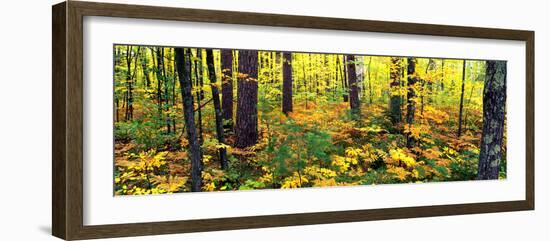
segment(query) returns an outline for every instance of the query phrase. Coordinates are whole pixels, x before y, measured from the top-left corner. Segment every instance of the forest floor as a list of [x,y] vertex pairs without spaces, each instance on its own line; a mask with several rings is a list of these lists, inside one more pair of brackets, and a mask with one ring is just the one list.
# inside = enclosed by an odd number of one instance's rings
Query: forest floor
[[[320,104],[300,102],[294,104],[294,112],[287,116],[278,111],[259,109],[259,127],[260,135],[257,145],[244,149],[233,148],[234,136],[228,132],[226,144],[217,143],[213,126],[204,125],[202,151],[203,171],[202,178],[204,191],[308,187],[316,186],[367,185],[394,183],[406,183],[474,180],[476,176],[481,130],[481,111],[473,109],[467,114],[464,134],[458,139],[455,117],[457,110],[452,108],[436,109],[429,106],[417,109],[414,125],[393,125],[386,112],[387,106],[379,104],[362,104],[360,117],[349,114],[349,103],[330,103]],[[187,141],[181,133],[166,135],[156,148],[146,149],[135,138],[115,139],[115,194],[149,194],[185,192],[190,190],[190,165],[187,152]],[[221,170],[217,153],[220,146],[228,150],[230,167],[226,170]],[[505,179],[505,162],[500,176]]]

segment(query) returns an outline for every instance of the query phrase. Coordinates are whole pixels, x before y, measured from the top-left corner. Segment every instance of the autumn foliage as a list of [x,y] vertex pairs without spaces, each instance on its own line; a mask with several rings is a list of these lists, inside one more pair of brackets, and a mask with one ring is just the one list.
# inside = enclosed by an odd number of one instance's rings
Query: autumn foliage
[[[194,119],[200,146],[202,191],[215,191],[388,184],[475,180],[477,176],[483,123],[483,93],[485,74],[485,61],[472,61],[417,58],[414,73],[407,73],[407,58],[360,56],[353,58],[332,54],[290,53],[257,51],[257,79],[239,71],[238,51],[233,51],[230,68],[222,70],[222,56],[219,50],[213,50],[213,64],[208,66],[205,49],[187,49],[189,57]],[[191,166],[189,144],[184,124],[182,104],[184,97],[180,95],[174,48],[115,45],[115,118],[115,160],[114,187],[116,195],[164,194],[191,191]],[[239,81],[254,82],[257,86],[257,140],[250,146],[237,148],[238,133],[233,130],[239,112],[237,103]],[[220,99],[227,93],[232,93],[233,118],[223,117],[223,139],[218,135],[220,130],[216,122],[216,110],[213,100],[212,87],[221,90]],[[505,150],[506,146],[502,144],[503,162],[500,166],[500,178],[506,178]],[[283,95],[290,89],[291,105],[282,110]],[[227,167],[220,166],[220,149],[226,152]],[[414,104],[413,121],[406,120],[410,103]],[[292,80],[285,85],[287,89],[283,94],[283,78],[291,75]],[[223,90],[223,86],[230,86],[222,82],[232,81],[231,91]],[[357,94],[359,104],[349,105]],[[283,75],[285,62],[290,71]],[[411,99],[406,99],[411,90],[415,93]],[[350,74],[355,82],[349,87]],[[415,79],[414,84],[407,85],[411,78]],[[403,117],[396,122],[396,113]],[[460,124],[462,133],[456,135]]]

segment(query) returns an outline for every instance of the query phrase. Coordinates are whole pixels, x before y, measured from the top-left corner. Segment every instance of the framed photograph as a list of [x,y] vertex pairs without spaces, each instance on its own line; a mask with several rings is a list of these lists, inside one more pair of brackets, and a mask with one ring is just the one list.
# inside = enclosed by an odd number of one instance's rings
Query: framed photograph
[[528,210],[534,210],[534,32],[530,31],[237,12],[71,1],[53,5],[53,109],[52,228],[54,236],[69,240],[331,223]]

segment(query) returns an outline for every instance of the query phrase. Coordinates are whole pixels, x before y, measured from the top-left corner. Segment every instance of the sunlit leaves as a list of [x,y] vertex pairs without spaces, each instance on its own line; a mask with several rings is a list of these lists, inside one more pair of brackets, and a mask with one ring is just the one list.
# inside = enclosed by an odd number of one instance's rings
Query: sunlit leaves
[[[350,86],[345,84],[346,72],[343,55],[312,53],[292,53],[292,97],[293,111],[287,114],[281,112],[282,92],[282,66],[284,62],[281,52],[258,51],[258,78],[253,78],[238,71],[238,51],[233,52],[232,76],[228,76],[229,68],[221,69],[219,49],[213,52],[217,83],[209,83],[204,49],[191,49],[193,72],[191,77],[196,126],[201,129],[202,191],[217,191],[336,186],[370,184],[430,182],[453,180],[471,180],[475,178],[482,121],[482,94],[485,65],[483,61],[467,61],[465,81],[463,133],[460,138],[456,137],[458,106],[462,76],[462,60],[417,58],[415,74],[407,74],[407,57],[361,56],[346,63],[356,65],[357,83],[361,105],[362,118],[351,118],[349,102],[344,102],[344,96],[349,95]],[[174,69],[173,49],[159,47],[116,46],[114,73],[115,121],[114,131],[115,139],[115,194],[150,194],[184,192],[190,191],[190,162],[188,153],[189,143],[183,123],[180,88]],[[243,81],[258,83],[258,140],[255,145],[245,148],[233,148],[236,134],[232,128],[235,120],[224,120],[225,141],[221,144],[216,137],[214,121],[215,111],[212,105],[212,88],[221,88],[232,82],[234,90]],[[416,107],[413,124],[391,122],[389,111],[390,97],[400,115],[405,117],[408,102],[414,103]],[[229,169],[220,170],[219,149],[226,149],[229,161]],[[126,120],[124,116],[129,103],[133,105],[133,118]],[[131,61],[128,72],[127,56],[136,61]],[[407,146],[407,140],[414,140],[414,146]],[[165,55],[161,58],[156,58],[162,49]],[[414,91],[414,97],[408,98],[409,91]],[[414,85],[409,83],[409,79],[415,79]],[[234,102],[239,95],[234,91]],[[128,99],[130,90],[134,99]],[[201,122],[198,118],[199,108],[201,112]]]

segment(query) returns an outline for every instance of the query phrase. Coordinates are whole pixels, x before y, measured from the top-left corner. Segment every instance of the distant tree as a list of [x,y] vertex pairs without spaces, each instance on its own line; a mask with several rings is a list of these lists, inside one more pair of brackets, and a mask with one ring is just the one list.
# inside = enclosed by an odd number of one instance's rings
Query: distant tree
[[200,148],[200,143],[199,145],[194,119],[194,105],[191,90],[191,53],[190,49],[176,48],[175,51],[175,58],[183,103],[184,120],[186,128],[189,148],[188,151],[191,162],[191,191],[196,192],[201,191],[202,185],[202,164]]
[[293,105],[292,101],[293,97],[293,93],[292,86],[293,88],[292,69],[292,53],[290,52],[284,52],[283,55],[283,88],[282,86],[283,91],[282,96],[283,94],[282,101],[282,109],[283,113],[288,114],[288,113],[293,111]]
[[502,158],[502,150],[505,116],[506,90],[506,76],[507,70],[505,61],[486,61],[486,74],[483,95],[483,126],[478,167],[478,179],[486,180],[489,179],[498,179],[499,173],[499,169]]
[[371,68],[372,60],[372,56],[370,56],[369,59],[367,70],[367,78],[368,80],[367,85],[368,90],[369,104],[372,104],[373,102],[373,90],[371,77],[371,73],[372,69]]
[[239,72],[237,96],[237,106],[236,125],[235,129],[236,133],[236,137],[235,146],[239,148],[244,148],[256,144],[258,137],[258,111],[257,107],[258,99],[258,52],[254,50],[239,50],[239,61],[238,66]]
[[466,60],[463,61],[462,76],[461,92],[459,110],[458,127],[458,131],[457,135],[460,139],[461,134],[462,134],[463,114],[464,93],[465,85],[465,78],[466,64]]

